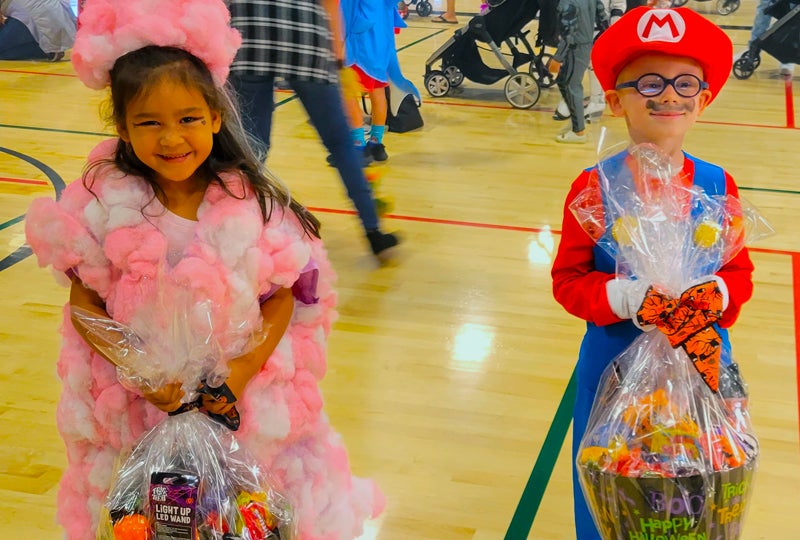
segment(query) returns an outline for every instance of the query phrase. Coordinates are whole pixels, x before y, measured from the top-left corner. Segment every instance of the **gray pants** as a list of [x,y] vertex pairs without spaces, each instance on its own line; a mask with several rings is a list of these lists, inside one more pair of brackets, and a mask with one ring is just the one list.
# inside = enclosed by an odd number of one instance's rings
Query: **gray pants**
[[592,43],[577,45],[573,48],[568,49],[556,81],[561,94],[571,113],[572,131],[576,133],[583,131],[585,127],[582,80],[590,62],[590,56]]

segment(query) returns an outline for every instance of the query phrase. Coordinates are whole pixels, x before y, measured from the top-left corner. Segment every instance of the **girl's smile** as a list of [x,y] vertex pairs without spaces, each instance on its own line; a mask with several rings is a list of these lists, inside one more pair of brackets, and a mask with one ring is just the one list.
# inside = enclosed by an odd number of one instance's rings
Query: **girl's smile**
[[118,126],[120,137],[131,145],[136,156],[156,173],[155,180],[166,193],[176,189],[192,189],[196,187],[193,182],[183,185],[187,180],[195,180],[196,172],[210,155],[214,142],[213,135],[219,132],[221,125],[221,117],[218,112],[212,111],[200,91],[165,76],[134,98],[126,108],[124,126]]

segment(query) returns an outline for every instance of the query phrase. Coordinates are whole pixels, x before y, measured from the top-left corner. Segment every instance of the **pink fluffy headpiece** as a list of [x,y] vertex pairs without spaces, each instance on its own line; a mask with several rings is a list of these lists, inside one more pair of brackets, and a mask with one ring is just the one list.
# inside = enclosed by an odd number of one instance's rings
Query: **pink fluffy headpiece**
[[72,62],[79,78],[87,86],[94,89],[102,89],[110,83],[109,73],[118,58],[132,51],[151,45],[176,47],[185,50],[203,61],[209,69],[217,85],[222,86],[226,81],[230,66],[241,43],[241,35],[229,26],[230,12],[222,0],[87,0],[81,13],[72,55]]

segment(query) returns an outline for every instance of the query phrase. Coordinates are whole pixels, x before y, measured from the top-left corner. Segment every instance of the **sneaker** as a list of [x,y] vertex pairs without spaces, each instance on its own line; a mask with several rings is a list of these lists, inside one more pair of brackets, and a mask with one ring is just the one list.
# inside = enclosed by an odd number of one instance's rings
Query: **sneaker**
[[376,229],[367,232],[366,235],[373,253],[375,255],[382,259],[390,255],[392,248],[396,247],[400,242],[399,238],[394,234],[388,233],[382,233],[380,230]]
[[562,121],[566,120],[570,118],[571,114],[564,100],[562,99],[557,106],[552,118],[557,121]]
[[[357,149],[358,154],[361,156],[362,163],[361,164],[362,168],[366,168],[373,162],[373,158],[371,154],[366,151],[366,146],[362,149]],[[335,161],[333,155],[329,154],[326,158],[327,164],[332,167],[336,167]]]
[[382,162],[388,160],[388,155],[385,148],[385,145],[372,141],[368,141],[364,149],[364,154],[370,157],[375,161]]
[[605,109],[605,102],[598,102],[592,101],[585,107],[584,112],[585,116],[600,116],[604,113]]
[[794,64],[789,63],[787,64],[781,63],[779,68],[779,72],[781,76],[788,77],[792,77],[794,72]]
[[559,134],[555,138],[556,142],[564,143],[581,144],[587,142],[587,137],[585,133],[583,135],[579,135],[574,132],[570,130]]

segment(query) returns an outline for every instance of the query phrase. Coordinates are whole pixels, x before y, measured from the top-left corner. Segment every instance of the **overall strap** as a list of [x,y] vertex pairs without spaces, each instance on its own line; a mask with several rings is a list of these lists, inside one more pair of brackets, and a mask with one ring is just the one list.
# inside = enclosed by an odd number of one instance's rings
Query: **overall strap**
[[699,159],[686,153],[686,157],[694,163],[694,184],[700,186],[708,195],[726,195],[726,176],[724,171],[721,167]]

